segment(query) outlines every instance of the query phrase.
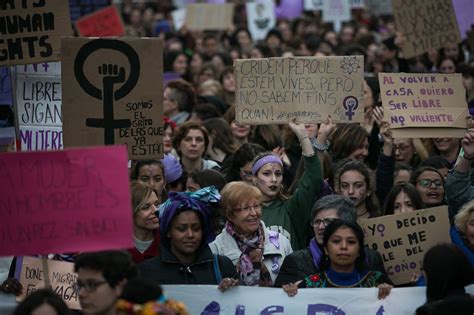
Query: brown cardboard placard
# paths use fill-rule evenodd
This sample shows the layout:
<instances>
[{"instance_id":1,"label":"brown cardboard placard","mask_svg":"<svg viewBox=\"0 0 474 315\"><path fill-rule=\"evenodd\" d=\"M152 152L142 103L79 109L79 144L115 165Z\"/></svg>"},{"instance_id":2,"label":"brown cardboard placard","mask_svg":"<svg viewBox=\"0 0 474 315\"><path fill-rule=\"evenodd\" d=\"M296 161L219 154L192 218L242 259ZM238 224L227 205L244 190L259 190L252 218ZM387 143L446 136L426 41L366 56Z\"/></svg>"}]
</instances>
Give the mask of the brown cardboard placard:
<instances>
[{"instance_id":1,"label":"brown cardboard placard","mask_svg":"<svg viewBox=\"0 0 474 315\"><path fill-rule=\"evenodd\" d=\"M68 1L64 0L32 1L9 0L7 1L0 1L0 66L39 63L49 61L55 61L60 60L60 37L72 35L72 32Z\"/></svg>"},{"instance_id":2,"label":"brown cardboard placard","mask_svg":"<svg viewBox=\"0 0 474 315\"><path fill-rule=\"evenodd\" d=\"M450 226L447 206L441 206L432 208L405 213L363 220L359 222L364 231L365 237L365 244L379 252L382 257L385 269L392 282L396 285L409 283L414 272L421 274L422 261L425 253L433 246L440 243L451 242L449 232Z\"/></svg>"},{"instance_id":3,"label":"brown cardboard placard","mask_svg":"<svg viewBox=\"0 0 474 315\"><path fill-rule=\"evenodd\" d=\"M405 59L415 57L424 53L431 49L438 49L449 44L458 44L462 40L460 34L459 28L451 0L432 0L428 1L422 0L392 0L393 14L395 19L396 29L404 35L404 41L401 48Z\"/></svg>"},{"instance_id":4,"label":"brown cardboard placard","mask_svg":"<svg viewBox=\"0 0 474 315\"><path fill-rule=\"evenodd\" d=\"M420 137L462 137L466 130L469 117L468 105L465 99L465 88L463 87L461 74L428 74L406 73L379 73L381 96L386 118L390 124L393 136L397 138Z\"/></svg>"},{"instance_id":5,"label":"brown cardboard placard","mask_svg":"<svg viewBox=\"0 0 474 315\"><path fill-rule=\"evenodd\" d=\"M162 89L163 66L162 55L163 41L158 38L122 38L118 39L76 38L63 38L62 85L63 141L65 147L98 145L127 144L130 159L154 159L161 158L163 154Z\"/></svg>"},{"instance_id":6,"label":"brown cardboard placard","mask_svg":"<svg viewBox=\"0 0 474 315\"><path fill-rule=\"evenodd\" d=\"M230 3L224 4L217 4L198 3L194 4L188 4L186 7L186 12L185 25L188 29L195 30L225 30L232 26L234 10L234 5Z\"/></svg>"},{"instance_id":7,"label":"brown cardboard placard","mask_svg":"<svg viewBox=\"0 0 474 315\"><path fill-rule=\"evenodd\" d=\"M234 64L234 71L236 79L236 121L241 124L284 124L296 117L296 122L319 123L325 120L329 114L335 122L350 123L362 122L364 114L362 101L363 93L363 77L364 67L363 56L332 56L330 57L303 57L248 59L236 60Z\"/></svg>"},{"instance_id":8,"label":"brown cardboard placard","mask_svg":"<svg viewBox=\"0 0 474 315\"><path fill-rule=\"evenodd\" d=\"M23 300L37 289L43 288L50 286L52 290L62 298L69 308L77 310L81 309L78 297L78 293L73 289L77 279L77 275L74 271L74 264L70 262L58 261L25 256L23 258L19 281L23 287L22 294L15 299L19 302Z\"/></svg>"}]
</instances>

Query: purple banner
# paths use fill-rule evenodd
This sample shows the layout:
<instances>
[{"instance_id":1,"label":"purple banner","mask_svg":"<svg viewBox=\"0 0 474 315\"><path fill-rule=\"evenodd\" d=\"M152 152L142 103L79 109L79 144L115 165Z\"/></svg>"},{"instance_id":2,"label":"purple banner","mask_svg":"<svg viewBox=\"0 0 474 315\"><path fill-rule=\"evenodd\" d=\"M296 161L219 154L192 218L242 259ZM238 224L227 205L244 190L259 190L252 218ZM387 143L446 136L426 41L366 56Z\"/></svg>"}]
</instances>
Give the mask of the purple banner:
<instances>
[{"instance_id":1,"label":"purple banner","mask_svg":"<svg viewBox=\"0 0 474 315\"><path fill-rule=\"evenodd\" d=\"M464 39L467 37L466 32L470 30L472 25L474 25L474 6L472 0L452 0L452 2L460 31L461 38Z\"/></svg>"},{"instance_id":2,"label":"purple banner","mask_svg":"<svg viewBox=\"0 0 474 315\"><path fill-rule=\"evenodd\" d=\"M279 5L276 9L276 14L278 18L285 17L283 18L293 19L302 15L304 9L304 5L303 0L281 0Z\"/></svg>"}]
</instances>

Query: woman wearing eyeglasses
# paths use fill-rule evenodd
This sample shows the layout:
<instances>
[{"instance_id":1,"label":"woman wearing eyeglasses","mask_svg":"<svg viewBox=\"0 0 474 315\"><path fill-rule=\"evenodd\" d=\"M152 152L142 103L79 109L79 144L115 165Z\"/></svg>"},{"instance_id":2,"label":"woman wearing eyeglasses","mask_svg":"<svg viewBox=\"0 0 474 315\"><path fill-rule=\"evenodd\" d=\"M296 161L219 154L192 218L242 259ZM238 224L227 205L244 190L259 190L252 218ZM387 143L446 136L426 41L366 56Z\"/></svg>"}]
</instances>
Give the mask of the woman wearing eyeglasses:
<instances>
[{"instance_id":1,"label":"woman wearing eyeglasses","mask_svg":"<svg viewBox=\"0 0 474 315\"><path fill-rule=\"evenodd\" d=\"M262 213L262 194L259 189L245 182L231 182L225 186L221 192L222 196L221 209L227 221L223 230L209 246L213 253L229 257L237 268L239 274L241 285L268 287L273 285L285 256L292 252L289 240L280 233L268 230L261 219Z\"/></svg>"},{"instance_id":2,"label":"woman wearing eyeglasses","mask_svg":"<svg viewBox=\"0 0 474 315\"><path fill-rule=\"evenodd\" d=\"M137 264L147 259L157 256L159 253L159 248L158 248L160 240L159 229L159 219L155 213L158 208L160 201L154 187L144 182L138 181L134 181L131 185L131 191L133 215L134 247L128 250L132 256L133 261Z\"/></svg>"},{"instance_id":3,"label":"woman wearing eyeglasses","mask_svg":"<svg viewBox=\"0 0 474 315\"><path fill-rule=\"evenodd\" d=\"M283 263L275 283L276 288L286 284L296 282L303 279L307 276L319 272L323 263L322 259L324 255L323 240L324 232L327 226L333 221L338 219L355 223L357 220L357 212L352 201L347 197L339 195L329 195L323 197L316 202L313 207L311 225L313 229L314 235L307 248L296 251L286 257ZM382 258L378 252L364 245L367 267L369 270L378 271L385 275L386 273L383 264Z\"/></svg>"},{"instance_id":4,"label":"woman wearing eyeglasses","mask_svg":"<svg viewBox=\"0 0 474 315\"><path fill-rule=\"evenodd\" d=\"M439 171L432 167L420 167L415 170L412 176L411 180L412 184L416 187L417 191L419 192L424 203L427 208L439 206L444 204L445 191L444 182L444 177L439 172Z\"/></svg>"},{"instance_id":5,"label":"woman wearing eyeglasses","mask_svg":"<svg viewBox=\"0 0 474 315\"><path fill-rule=\"evenodd\" d=\"M362 229L357 223L335 219L330 222L325 229L323 239L323 245L324 251L321 268L319 272L311 275L307 275L304 280L282 286L284 290L290 297L296 295L298 287L307 288L379 288L378 298L382 299L389 295L392 286L388 284L388 280L381 272L368 269L365 258L364 243L364 234Z\"/></svg>"}]
</instances>

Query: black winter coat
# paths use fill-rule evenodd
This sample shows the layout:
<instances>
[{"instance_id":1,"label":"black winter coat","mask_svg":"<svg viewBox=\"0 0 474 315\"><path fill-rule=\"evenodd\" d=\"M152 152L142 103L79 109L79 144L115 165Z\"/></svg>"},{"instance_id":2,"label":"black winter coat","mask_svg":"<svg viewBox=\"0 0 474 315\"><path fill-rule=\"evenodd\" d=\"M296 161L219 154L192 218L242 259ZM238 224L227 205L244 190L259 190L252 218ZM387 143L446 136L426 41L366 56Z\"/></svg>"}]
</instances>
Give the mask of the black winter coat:
<instances>
[{"instance_id":1,"label":"black winter coat","mask_svg":"<svg viewBox=\"0 0 474 315\"><path fill-rule=\"evenodd\" d=\"M218 284L214 268L214 256L208 246L204 246L199 249L198 255L196 261L190 265L186 265L180 262L171 252L166 246L160 245L160 256L149 259L139 264L138 268L140 276L153 281L160 285L171 284L194 284L213 285ZM222 278L232 278L239 279L239 276L231 260L227 257L218 255L218 263Z\"/></svg>"},{"instance_id":2,"label":"black winter coat","mask_svg":"<svg viewBox=\"0 0 474 315\"><path fill-rule=\"evenodd\" d=\"M306 277L321 271L314 265L310 250L308 248L296 251L285 257L277 278L276 278L274 286L276 287L280 287L285 284L292 283L302 280ZM384 280L391 285L391 282L386 274L380 254L376 251L365 246L364 248L367 262L367 270L381 272L384 276Z\"/></svg>"}]
</instances>

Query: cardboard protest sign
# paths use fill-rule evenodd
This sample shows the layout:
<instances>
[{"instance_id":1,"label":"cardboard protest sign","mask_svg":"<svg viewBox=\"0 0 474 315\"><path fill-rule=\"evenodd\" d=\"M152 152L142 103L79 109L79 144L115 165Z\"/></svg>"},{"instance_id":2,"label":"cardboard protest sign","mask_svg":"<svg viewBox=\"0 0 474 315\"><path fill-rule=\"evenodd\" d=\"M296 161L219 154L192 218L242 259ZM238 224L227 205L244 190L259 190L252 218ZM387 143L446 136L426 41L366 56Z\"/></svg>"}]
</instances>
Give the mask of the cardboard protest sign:
<instances>
[{"instance_id":1,"label":"cardboard protest sign","mask_svg":"<svg viewBox=\"0 0 474 315\"><path fill-rule=\"evenodd\" d=\"M128 38L116 39L63 38L62 84L63 92L63 139L65 147L97 145L127 144L130 159L152 159L161 158L163 154L162 98L163 94L162 78L163 74L162 47L162 39Z\"/></svg>"},{"instance_id":2,"label":"cardboard protest sign","mask_svg":"<svg viewBox=\"0 0 474 315\"><path fill-rule=\"evenodd\" d=\"M74 273L74 264L70 262L57 261L25 256L22 259L22 263L19 281L23 287L22 295L17 296L16 300L19 302L23 301L25 298L36 290L49 286L58 296L60 296L70 309L80 310L81 309L78 297L78 293L74 290L74 285L77 280L77 274Z\"/></svg>"},{"instance_id":3,"label":"cardboard protest sign","mask_svg":"<svg viewBox=\"0 0 474 315\"><path fill-rule=\"evenodd\" d=\"M246 3L247 21L247 25L250 32L253 40L264 40L269 30L275 27L276 23L275 10L274 0L260 0L257 2L250 2Z\"/></svg>"},{"instance_id":4,"label":"cardboard protest sign","mask_svg":"<svg viewBox=\"0 0 474 315\"><path fill-rule=\"evenodd\" d=\"M75 25L78 32L79 36L84 37L91 37L98 36L96 37L111 36L121 36L125 33L125 29L119 12L116 6L113 5L102 9L93 13L83 17L76 21Z\"/></svg>"},{"instance_id":5,"label":"cardboard protest sign","mask_svg":"<svg viewBox=\"0 0 474 315\"><path fill-rule=\"evenodd\" d=\"M436 244L446 242L450 243L451 241L449 234L450 225L448 215L448 210L447 206L441 206L412 212L386 216L359 221L364 230L366 245L380 253L383 259L385 268L389 277L395 285L409 283L414 272L421 274L422 260L426 251Z\"/></svg>"},{"instance_id":6,"label":"cardboard protest sign","mask_svg":"<svg viewBox=\"0 0 474 315\"><path fill-rule=\"evenodd\" d=\"M186 7L186 15L185 24L188 29L195 30L223 30L232 26L234 10L234 4L212 4L200 3L198 4L188 4Z\"/></svg>"},{"instance_id":7,"label":"cardboard protest sign","mask_svg":"<svg viewBox=\"0 0 474 315\"><path fill-rule=\"evenodd\" d=\"M68 0L31 1L13 0L4 0L0 2L0 66L9 65L36 63L48 61L55 61L60 59L60 36L72 35L72 29L70 23Z\"/></svg>"},{"instance_id":8,"label":"cardboard protest sign","mask_svg":"<svg viewBox=\"0 0 474 315\"><path fill-rule=\"evenodd\" d=\"M410 58L415 57L424 53L431 49L437 49L450 44L456 44L461 42L458 26L452 5L451 0L434 0L430 1L418 0L409 1L403 0L393 0L392 4L396 27L403 35L405 39L401 47L404 58Z\"/></svg>"},{"instance_id":9,"label":"cardboard protest sign","mask_svg":"<svg viewBox=\"0 0 474 315\"><path fill-rule=\"evenodd\" d=\"M393 136L397 138L420 137L463 137L466 130L469 117L468 107L465 98L465 90L462 83L461 74L431 74L397 73L379 73L379 78L382 101L387 118L391 126Z\"/></svg>"},{"instance_id":10,"label":"cardboard protest sign","mask_svg":"<svg viewBox=\"0 0 474 315\"><path fill-rule=\"evenodd\" d=\"M2 188L0 192L0 216L2 220L2 228L0 232L0 256L27 255L89 251L96 251L108 249L129 248L133 246L132 222L126 150L124 146L78 149L58 151L25 152L0 154L0 177L2 181Z\"/></svg>"},{"instance_id":11,"label":"cardboard protest sign","mask_svg":"<svg viewBox=\"0 0 474 315\"><path fill-rule=\"evenodd\" d=\"M235 60L234 71L236 79L236 120L241 124L279 124L286 123L295 117L298 122L318 123L326 120L327 116L331 115L335 122L354 123L363 121L363 108L362 104L363 86L363 56L334 56L330 57L302 57Z\"/></svg>"},{"instance_id":12,"label":"cardboard protest sign","mask_svg":"<svg viewBox=\"0 0 474 315\"><path fill-rule=\"evenodd\" d=\"M61 90L61 83L60 62L54 62L48 63L20 66L16 66L16 100L15 104L18 117L21 151L52 150L63 149L62 136Z\"/></svg>"}]
</instances>

